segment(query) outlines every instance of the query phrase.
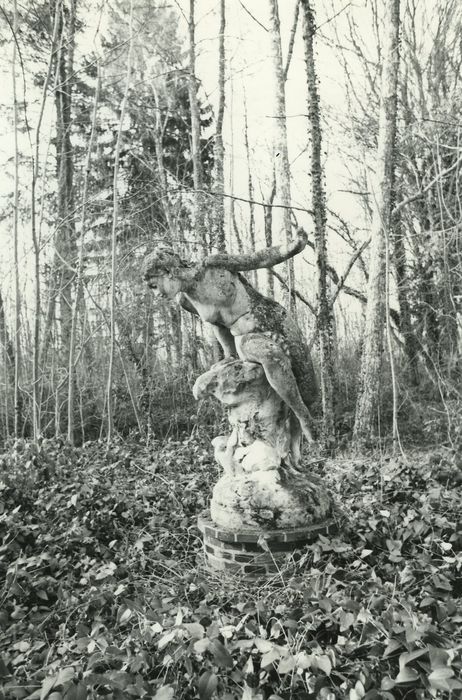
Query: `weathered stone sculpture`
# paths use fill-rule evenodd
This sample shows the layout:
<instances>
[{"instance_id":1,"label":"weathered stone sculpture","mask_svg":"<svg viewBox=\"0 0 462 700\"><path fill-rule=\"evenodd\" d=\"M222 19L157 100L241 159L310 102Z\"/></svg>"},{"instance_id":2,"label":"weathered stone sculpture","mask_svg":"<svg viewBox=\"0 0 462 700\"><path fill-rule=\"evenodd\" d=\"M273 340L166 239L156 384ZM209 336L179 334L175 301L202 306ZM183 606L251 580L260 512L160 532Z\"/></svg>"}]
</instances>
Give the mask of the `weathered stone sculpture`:
<instances>
[{"instance_id":1,"label":"weathered stone sculpture","mask_svg":"<svg viewBox=\"0 0 462 700\"><path fill-rule=\"evenodd\" d=\"M302 432L309 442L313 441L312 420L309 408L317 396L316 381L308 349L296 324L280 304L262 295L247 282L240 272L275 265L303 250L306 244L306 233L299 231L297 240L287 247L278 246L247 255L216 254L195 263L183 260L169 248L161 248L147 257L144 264L144 276L150 288L165 297L176 300L186 309L212 325L226 357L198 378L193 389L195 398L216 397L227 409L231 433L214 438L215 458L225 472L214 488L210 512L212 522L201 520L209 563L212 567L255 572L255 563L261 555L254 552L263 534L279 553L287 551L287 543L308 542L311 531L319 531L330 511L330 500L321 483L304 470L300 462L300 444ZM268 573L275 562L273 552L268 549L261 573ZM247 542L251 544L229 544L223 549L225 543Z\"/></svg>"},{"instance_id":2,"label":"weathered stone sculpture","mask_svg":"<svg viewBox=\"0 0 462 700\"><path fill-rule=\"evenodd\" d=\"M309 408L317 396L317 385L309 352L302 335L294 321L280 304L262 295L250 285L239 272L273 266L293 256L305 248L307 238L305 232L299 231L297 240L287 247L277 246L255 253L239 255L215 254L195 263L183 260L169 248L160 248L148 256L144 263L144 277L149 287L160 295L177 301L186 309L212 325L226 357L237 356L244 360L256 362L262 366L269 383L281 398L291 409L298 420L298 424L309 442L313 442L312 421Z\"/></svg>"},{"instance_id":3,"label":"weathered stone sculpture","mask_svg":"<svg viewBox=\"0 0 462 700\"><path fill-rule=\"evenodd\" d=\"M233 432L228 436L219 436L214 439L215 457L224 470L224 474L214 488L211 506L211 518L216 525L235 531L251 528L258 530L294 528L312 524L324 518L329 510L330 502L324 491L310 474L297 473L291 451L291 411L269 384L260 364L230 358L214 365L211 369L197 379L193 391L195 397L214 396L227 407L229 422Z\"/></svg>"}]
</instances>

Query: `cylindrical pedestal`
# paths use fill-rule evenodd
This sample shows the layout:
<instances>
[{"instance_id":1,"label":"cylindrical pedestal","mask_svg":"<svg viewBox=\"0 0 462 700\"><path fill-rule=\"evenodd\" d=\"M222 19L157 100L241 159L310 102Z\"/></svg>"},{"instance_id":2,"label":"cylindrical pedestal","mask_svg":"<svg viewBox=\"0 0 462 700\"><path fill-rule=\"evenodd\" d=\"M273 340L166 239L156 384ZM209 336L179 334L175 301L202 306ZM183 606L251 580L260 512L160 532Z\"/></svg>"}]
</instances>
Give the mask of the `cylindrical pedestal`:
<instances>
[{"instance_id":1,"label":"cylindrical pedestal","mask_svg":"<svg viewBox=\"0 0 462 700\"><path fill-rule=\"evenodd\" d=\"M248 579L271 576L278 572L285 562L287 554L295 552L316 539L319 534L327 535L335 530L333 519L327 520L318 524L291 529L266 531L246 530L235 532L218 527L209 519L205 516L199 516L198 521L198 526L203 536L205 558L208 568L213 571L219 571L237 575L241 575Z\"/></svg>"}]
</instances>

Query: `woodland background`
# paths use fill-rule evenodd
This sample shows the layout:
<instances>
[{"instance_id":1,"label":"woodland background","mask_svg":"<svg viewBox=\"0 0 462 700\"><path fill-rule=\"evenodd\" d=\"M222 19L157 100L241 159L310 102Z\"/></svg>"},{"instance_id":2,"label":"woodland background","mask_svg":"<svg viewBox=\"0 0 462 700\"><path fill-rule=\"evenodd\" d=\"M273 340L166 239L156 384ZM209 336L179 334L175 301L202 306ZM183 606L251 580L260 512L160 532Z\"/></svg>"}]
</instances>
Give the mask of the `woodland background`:
<instances>
[{"instance_id":1,"label":"woodland background","mask_svg":"<svg viewBox=\"0 0 462 700\"><path fill-rule=\"evenodd\" d=\"M202 700L421 700L462 697L462 554L461 247L462 7L457 0L334 0L327 2L277 0L131 0L7 0L0 7L2 102L0 114L0 443L0 699L66 700L144 698ZM217 358L217 349L198 320L168 303L154 301L141 278L141 260L161 241L195 260L215 250L241 251L287 241L300 225L309 233L308 247L291 265L249 274L251 282L293 310L312 350L320 380L319 455L306 453L307 467L324 479L334 499L339 535L319 538L262 585L217 578L204 570L196 522L218 477L210 440L226 426L217 406L193 402L191 388L196 377Z\"/></svg>"},{"instance_id":2,"label":"woodland background","mask_svg":"<svg viewBox=\"0 0 462 700\"><path fill-rule=\"evenodd\" d=\"M0 314L2 402L0 408L1 436L65 435L76 442L134 429L159 435L189 431L198 419L191 407L190 382L213 359L201 323L166 303L153 303L140 277L141 259L159 242L167 242L186 255L198 257L217 249L250 249L289 239L295 222L310 232L310 246L291 269L252 275L260 290L289 304L287 284L295 297L298 319L313 350L321 378L325 431L331 440L350 437L358 411L365 308L379 301L379 339L362 353L379 357L365 384L374 386L375 397L358 434L390 433L392 422L415 436L457 441L460 409L461 278L460 253L460 35L461 9L456 1L426 2L402 2L395 70L396 138L386 158L389 202L381 212L376 189L380 111L386 111L381 71L387 56L385 6L372 2L323 4L316 19L309 5L283 3L280 19L274 1L255 8L233 2L226 13L224 3L102 3L52 2L5 6L2 16L3 76L11 90L3 103L2 268ZM368 287L375 241L380 239L379 288ZM394 212L389 226L374 234L374 216L387 216L386 207Z\"/></svg>"}]
</instances>

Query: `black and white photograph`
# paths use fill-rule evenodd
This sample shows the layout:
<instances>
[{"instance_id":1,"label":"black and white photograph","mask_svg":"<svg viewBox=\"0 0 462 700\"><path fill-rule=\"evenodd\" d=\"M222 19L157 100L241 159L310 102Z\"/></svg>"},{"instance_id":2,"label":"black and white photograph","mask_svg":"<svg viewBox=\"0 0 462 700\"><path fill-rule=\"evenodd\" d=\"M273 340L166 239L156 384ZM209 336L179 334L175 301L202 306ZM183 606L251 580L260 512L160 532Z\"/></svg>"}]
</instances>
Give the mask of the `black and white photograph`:
<instances>
[{"instance_id":1,"label":"black and white photograph","mask_svg":"<svg viewBox=\"0 0 462 700\"><path fill-rule=\"evenodd\" d=\"M462 700L462 0L0 0L0 700Z\"/></svg>"}]
</instances>

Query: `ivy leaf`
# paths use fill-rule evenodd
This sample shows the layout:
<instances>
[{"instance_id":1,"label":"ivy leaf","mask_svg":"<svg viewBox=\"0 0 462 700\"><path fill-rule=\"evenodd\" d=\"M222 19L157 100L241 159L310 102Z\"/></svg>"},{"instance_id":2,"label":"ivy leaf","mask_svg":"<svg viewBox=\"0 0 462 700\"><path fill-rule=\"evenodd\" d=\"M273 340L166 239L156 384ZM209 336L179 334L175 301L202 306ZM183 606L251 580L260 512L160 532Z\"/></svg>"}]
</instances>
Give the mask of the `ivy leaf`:
<instances>
[{"instance_id":1,"label":"ivy leaf","mask_svg":"<svg viewBox=\"0 0 462 700\"><path fill-rule=\"evenodd\" d=\"M205 638L196 640L193 645L194 651L198 654L202 654L206 651L210 644L210 640L206 637Z\"/></svg>"},{"instance_id":2,"label":"ivy leaf","mask_svg":"<svg viewBox=\"0 0 462 700\"><path fill-rule=\"evenodd\" d=\"M400 669L403 669L407 664L423 655L428 653L428 648L421 649L410 652L405 652L400 655L399 659L399 663Z\"/></svg>"},{"instance_id":3,"label":"ivy leaf","mask_svg":"<svg viewBox=\"0 0 462 700\"><path fill-rule=\"evenodd\" d=\"M448 680L454 676L454 670L448 667L441 667L434 670L429 674L428 679L431 685L435 688L441 690L450 690Z\"/></svg>"},{"instance_id":4,"label":"ivy leaf","mask_svg":"<svg viewBox=\"0 0 462 700\"><path fill-rule=\"evenodd\" d=\"M199 623L187 623L183 624L183 628L189 633L190 638L198 640L203 638L205 634L205 630L203 626Z\"/></svg>"},{"instance_id":5,"label":"ivy leaf","mask_svg":"<svg viewBox=\"0 0 462 700\"><path fill-rule=\"evenodd\" d=\"M261 667L266 668L270 666L275 662L280 659L281 653L277 646L274 646L271 650L264 654L261 659Z\"/></svg>"},{"instance_id":6,"label":"ivy leaf","mask_svg":"<svg viewBox=\"0 0 462 700\"><path fill-rule=\"evenodd\" d=\"M218 680L217 675L209 671L205 671L201 676L199 680L198 686L199 694L201 700L208 700L212 697L216 690L218 685Z\"/></svg>"},{"instance_id":7,"label":"ivy leaf","mask_svg":"<svg viewBox=\"0 0 462 700\"><path fill-rule=\"evenodd\" d=\"M58 675L45 678L42 684L40 695L40 700L46 700L52 690L56 686L58 679Z\"/></svg>"},{"instance_id":8,"label":"ivy leaf","mask_svg":"<svg viewBox=\"0 0 462 700\"><path fill-rule=\"evenodd\" d=\"M393 689L395 685L395 681L388 676L386 676L382 679L381 686L381 690L388 691Z\"/></svg>"},{"instance_id":9,"label":"ivy leaf","mask_svg":"<svg viewBox=\"0 0 462 700\"><path fill-rule=\"evenodd\" d=\"M395 680L396 683L412 683L416 681L419 677L418 672L412 668L407 666L402 668L396 677Z\"/></svg>"},{"instance_id":10,"label":"ivy leaf","mask_svg":"<svg viewBox=\"0 0 462 700\"><path fill-rule=\"evenodd\" d=\"M321 670L329 677L332 670L332 663L328 655L321 655L323 656L316 657L316 663L317 667Z\"/></svg>"},{"instance_id":11,"label":"ivy leaf","mask_svg":"<svg viewBox=\"0 0 462 700\"><path fill-rule=\"evenodd\" d=\"M158 642L158 649L161 650L165 648L169 643L175 639L176 635L176 629L173 629L166 633Z\"/></svg>"},{"instance_id":12,"label":"ivy leaf","mask_svg":"<svg viewBox=\"0 0 462 700\"><path fill-rule=\"evenodd\" d=\"M154 695L154 700L173 700L174 696L174 690L171 685L165 685L158 689L155 696Z\"/></svg>"},{"instance_id":13,"label":"ivy leaf","mask_svg":"<svg viewBox=\"0 0 462 700\"><path fill-rule=\"evenodd\" d=\"M403 646L402 645L398 640L390 638L384 652L383 655L384 658L394 653Z\"/></svg>"},{"instance_id":14,"label":"ivy leaf","mask_svg":"<svg viewBox=\"0 0 462 700\"><path fill-rule=\"evenodd\" d=\"M355 620L355 616L354 614L350 612L346 612L342 610L340 614L340 632L348 630L350 626L354 625Z\"/></svg>"},{"instance_id":15,"label":"ivy leaf","mask_svg":"<svg viewBox=\"0 0 462 700\"><path fill-rule=\"evenodd\" d=\"M233 668L234 664L233 659L231 655L221 642L217 639L214 639L210 642L209 649L212 653L217 664L226 668Z\"/></svg>"},{"instance_id":16,"label":"ivy leaf","mask_svg":"<svg viewBox=\"0 0 462 700\"><path fill-rule=\"evenodd\" d=\"M286 674L291 672L294 670L296 663L293 655L287 655L286 657L281 659L278 665L277 670L278 674Z\"/></svg>"},{"instance_id":17,"label":"ivy leaf","mask_svg":"<svg viewBox=\"0 0 462 700\"><path fill-rule=\"evenodd\" d=\"M273 648L273 644L271 641L267 640L258 637L254 639L254 643L259 652L263 654L268 653Z\"/></svg>"}]
</instances>

